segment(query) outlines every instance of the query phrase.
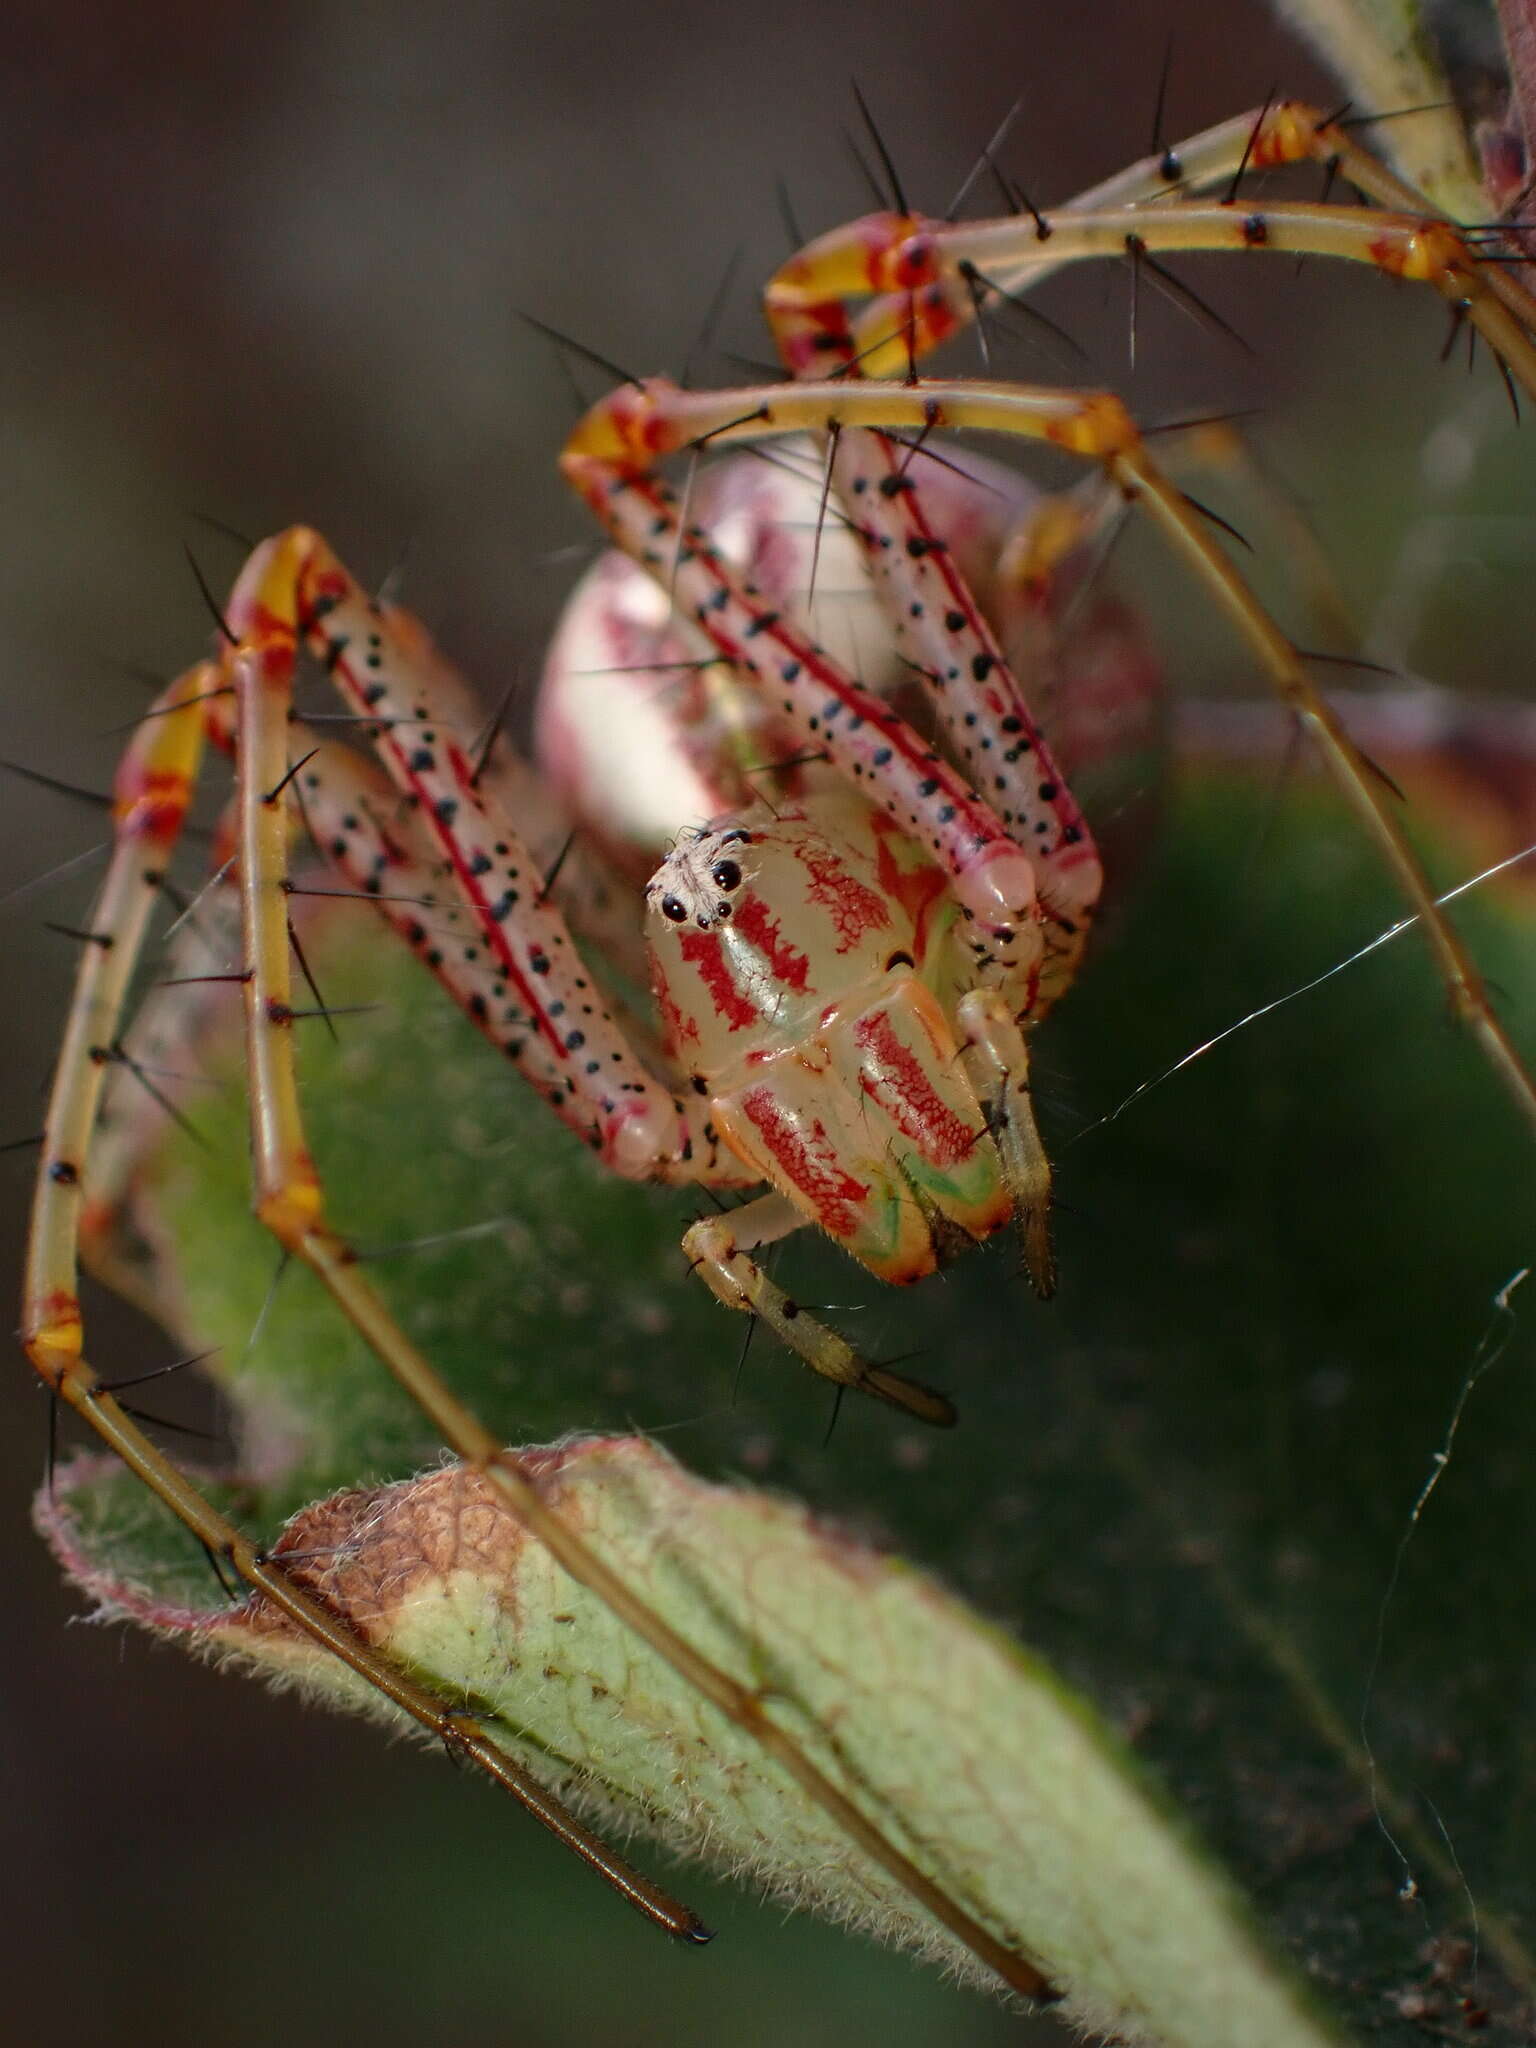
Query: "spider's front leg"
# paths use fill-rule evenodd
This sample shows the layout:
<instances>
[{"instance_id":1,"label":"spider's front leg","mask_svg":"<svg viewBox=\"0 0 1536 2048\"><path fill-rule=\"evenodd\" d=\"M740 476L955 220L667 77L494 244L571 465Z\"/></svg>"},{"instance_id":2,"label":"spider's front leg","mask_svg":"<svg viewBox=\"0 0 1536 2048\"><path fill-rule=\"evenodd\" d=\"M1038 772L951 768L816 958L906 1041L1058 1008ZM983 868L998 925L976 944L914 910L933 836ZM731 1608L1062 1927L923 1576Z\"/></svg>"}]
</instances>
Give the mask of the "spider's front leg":
<instances>
[{"instance_id":1,"label":"spider's front leg","mask_svg":"<svg viewBox=\"0 0 1536 2048\"><path fill-rule=\"evenodd\" d=\"M238 747L244 782L272 770L265 792L286 788L292 658L301 641L321 660L418 827L412 836L445 866L473 926L457 950L453 993L522 1074L610 1168L629 1178L688 1182L715 1172L720 1156L697 1105L671 1092L649 1072L617 1025L575 946L563 914L550 899L542 868L483 780L444 684L443 664L415 619L366 595L317 534L295 528L260 547L237 583L227 614L239 648L225 659L240 696L244 725ZM340 829L318 832L323 851L354 874L376 856L377 820L342 805ZM273 804L264 829L264 864L280 859L281 806ZM274 708L265 708L251 660L265 678ZM264 815L247 807L246 826L254 834ZM274 1194L285 1170L272 1159ZM258 745L266 770L253 768Z\"/></svg>"}]
</instances>

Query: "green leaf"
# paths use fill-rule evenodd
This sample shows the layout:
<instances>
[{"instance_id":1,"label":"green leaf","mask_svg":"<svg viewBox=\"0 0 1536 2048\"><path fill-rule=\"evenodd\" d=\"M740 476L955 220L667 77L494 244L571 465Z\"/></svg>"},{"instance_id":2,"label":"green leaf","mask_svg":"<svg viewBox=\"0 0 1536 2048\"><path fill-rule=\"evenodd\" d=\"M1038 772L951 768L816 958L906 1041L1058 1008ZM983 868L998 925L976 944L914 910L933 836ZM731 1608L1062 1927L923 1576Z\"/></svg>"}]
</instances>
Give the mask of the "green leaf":
<instances>
[{"instance_id":1,"label":"green leaf","mask_svg":"<svg viewBox=\"0 0 1536 2048\"><path fill-rule=\"evenodd\" d=\"M635 1521L604 1533L644 1576L657 1499L675 1490L693 1569L806 1711L831 1648L861 1767L889 1812L1069 1985L1079 2010L1171 2042L1322 2038L1124 1751L1126 1741L1225 1860L1261 1916L1354 2024L1377 2039L1421 2039L1408 2013L1488 2009L1487 2041L1527 2039L1534 1970L1517 1931L1536 1901L1530 1769L1532 1462L1529 1317L1473 1388L1436 1491L1410 1521L1503 1288L1533 1254L1529 1144L1470 1045L1445 1025L1442 996L1411 932L1222 1043L1109 1119L1136 1087L1241 1016L1332 967L1399 915L1351 825L1307 793L1290 795L1254 857L1255 789L1237 780L1186 796L1138 899L1036 1045L1041 1094L1061 1172L1063 1295L1038 1306L997 1246L914 1294L885 1292L822 1243L792 1243L780 1273L801 1299L824 1302L873 1357L922 1348L921 1373L955 1392L963 1424L947 1438L850 1401L829 1438L825 1390L758 1337L733 1392L742 1328L688 1279L675 1248L687 1205L607 1180L357 911L335 913L306 945L328 999L383 1007L304 1043L307 1105L338 1222L368 1248L498 1219L495 1231L381 1259L376 1275L413 1331L508 1442L656 1427L701 1475L785 1489L838 1531L745 1486L717 1492L629 1442L580 1453L645 1475ZM244 1107L226 1046L223 1089L191 1104L208 1148L166 1134L136 1212L185 1341L218 1343L243 1436L235 1505L265 1535L323 1493L408 1478L436 1448L302 1272L272 1282L275 1254L245 1215ZM214 1612L206 1561L97 1461L62 1494L55 1532L95 1591L154 1618ZM403 1627L396 1648L497 1708L565 1773L571 1696L611 1678L608 1624L590 1615L547 1701L510 1666L497 1676ZM1469 903L1464 920L1528 1043L1536 985L1527 897ZM926 1576L877 1560L849 1530L895 1548L1030 1646L1014 1651ZM431 1598L481 1628L503 1597L486 1577L453 1592L439 1573ZM999 1811L1028 1812L986 1847L966 1816L971 1784ZM766 1827L776 1881L805 1896L782 1818ZM636 1781L626 1797L719 1840L724 1819L682 1815ZM670 1680L629 1660L634 1700L666 1701ZM796 1560L744 1584L755 1545ZM408 1515L452 1480L433 1477L397 1496Z\"/></svg>"},{"instance_id":2,"label":"green leaf","mask_svg":"<svg viewBox=\"0 0 1536 2048\"><path fill-rule=\"evenodd\" d=\"M700 1483L646 1440L618 1437L534 1458L550 1504L703 1652L767 1694L779 1719L848 1784L909 1855L1010 1943L1048 1960L1071 2017L1129 2040L1306 2048L1329 2040L1290 1976L1262 1950L1226 1884L1193 1849L1104 1727L1042 1666L935 1584L790 1504L754 1490ZM609 1822L644 1824L679 1849L984 1982L988 1974L847 1840L731 1722L705 1703L560 1570L475 1476L456 1466L387 1488L341 1494L296 1517L280 1546L300 1559L292 1572L406 1667L470 1708L514 1754ZM180 1618L205 1648L337 1703L388 1716L376 1693L259 1603L232 1615ZM174 1631L174 1614L140 1606L144 1619Z\"/></svg>"}]
</instances>

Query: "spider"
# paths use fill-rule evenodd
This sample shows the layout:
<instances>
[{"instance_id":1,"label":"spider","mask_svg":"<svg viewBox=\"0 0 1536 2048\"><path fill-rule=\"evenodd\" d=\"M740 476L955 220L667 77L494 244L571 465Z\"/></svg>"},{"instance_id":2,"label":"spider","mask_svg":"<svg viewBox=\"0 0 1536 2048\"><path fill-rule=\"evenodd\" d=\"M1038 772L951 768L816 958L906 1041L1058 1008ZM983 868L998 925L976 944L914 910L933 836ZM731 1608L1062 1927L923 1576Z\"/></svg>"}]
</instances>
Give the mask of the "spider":
<instances>
[{"instance_id":1,"label":"spider","mask_svg":"<svg viewBox=\"0 0 1536 2048\"><path fill-rule=\"evenodd\" d=\"M1106 507L1145 508L1248 642L1376 837L1430 939L1455 1007L1533 1123L1536 1095L1369 768L1191 501L1164 475L1114 396L918 376L919 359L987 306L1069 260L1194 247L1339 255L1430 284L1480 330L1504 373L1536 396L1536 303L1326 118L1284 103L1163 152L1061 209L979 224L933 223L899 205L820 238L779 271L765 302L789 381L719 393L630 379L591 410L565 446L564 473L669 608L612 699L632 706L637 677L659 663L687 695L617 781L643 813L651 779L703 793L645 888L645 932L662 1033L630 1025L578 948L526 819L539 793L515 761L474 758L462 690L413 617L363 591L318 534L294 527L255 550L219 619L224 645L166 689L128 747L116 783L116 852L85 943L44 1142L26 1284L23 1339L39 1372L238 1576L444 1741L484 1766L659 1926L698 1940L698 1921L607 1849L483 1730L369 1649L216 1511L139 1430L84 1358L76 1258L107 1226L92 1133L129 986L208 738L236 761L228 862L238 879L256 1211L288 1253L308 1265L457 1452L563 1566L770 1754L853 1841L1019 1992L1044 1994L1045 1975L926 1876L752 1691L685 1640L546 1506L533 1466L492 1438L390 1318L326 1213L296 1094L290 834L299 821L350 886L365 893L535 1088L611 1169L630 1178L765 1192L692 1226L688 1260L724 1304L762 1319L814 1372L933 1424L955 1419L942 1394L870 1361L773 1282L753 1253L810 1220L883 1279L913 1283L951 1253L1016 1221L1030 1278L1050 1292L1050 1169L1032 1112L1027 1033L1076 975L1101 889L1100 855L1059 760L963 570L963 531L977 504L929 441L939 431L977 429L1042 439L1094 465L1098 489L1018 510L1000 548L1035 641L1047 643ZM730 559L720 484L676 489L658 473L664 457L806 435L826 453L807 580L814 584L829 506L885 602L901 688L872 688L818 643L758 557L752 513ZM614 881L648 831L590 793L614 785L615 737L573 723L568 644L545 696L553 773L601 846L576 878L577 920L632 950ZM1238 204L1244 169L1307 158L1337 160L1379 207ZM377 760L295 733L293 670L306 649L330 675ZM449 886L460 936L448 945L416 912ZM561 636L579 646L609 590Z\"/></svg>"}]
</instances>

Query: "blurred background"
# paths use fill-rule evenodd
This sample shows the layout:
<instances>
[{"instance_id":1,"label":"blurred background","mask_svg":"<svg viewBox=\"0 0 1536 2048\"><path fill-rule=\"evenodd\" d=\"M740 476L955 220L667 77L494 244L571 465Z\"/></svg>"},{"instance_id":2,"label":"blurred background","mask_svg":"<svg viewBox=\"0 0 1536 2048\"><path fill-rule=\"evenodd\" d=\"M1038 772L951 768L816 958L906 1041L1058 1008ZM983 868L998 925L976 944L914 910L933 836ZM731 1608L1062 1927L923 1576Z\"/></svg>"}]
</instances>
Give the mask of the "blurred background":
<instances>
[{"instance_id":1,"label":"blurred background","mask_svg":"<svg viewBox=\"0 0 1536 2048\"><path fill-rule=\"evenodd\" d=\"M1271 86L1328 103L1338 92L1255 0L1081 0L1071 9L953 0L766 10L551 5L549 0L124 6L16 3L0 40L0 417L0 753L99 790L151 675L182 667L208 633L183 548L222 586L241 554L209 521L254 536L299 518L322 528L366 582L405 562L405 595L493 703L510 681L532 688L542 643L588 538L553 469L573 400L549 347L518 320L527 311L638 371L680 368L731 257L741 255L708 379L737 380L720 349L764 354L750 289L785 253L777 179L808 235L869 206L846 142L856 75L917 203L940 212L1012 100L1024 98L1008 161L1044 204L1144 153L1169 35L1168 133L1182 135L1261 102ZM0 1535L6 1571L0 1687L0 1968L9 2037L42 2043L420 2041L443 2031L492 2042L976 2043L1024 2039L1026 2025L895 1960L688 1878L688 1894L723 1930L712 1950L684 1955L643 1931L510 1812L429 1758L198 1668L123 1631L68 1625L80 1609L28 1527L44 1456L45 1404L20 1358L0 1380ZM1279 263L1200 270L1200 286L1255 348L1248 360L1148 301L1134 374L1126 361L1124 277L1068 277L1043 302L1149 421L1261 405L1260 437L1306 505L1364 615L1399 583L1404 516L1437 421L1472 417L1495 445L1502 394L1436 373L1437 315L1371 277ZM1 899L0 1139L36 1129L73 952L40 923L84 914L80 875ZM1497 508L1478 530L1478 567L1440 605L1415 644L1432 672L1468 691L1516 678L1521 618L1496 596L1528 529ZM0 802L0 892L13 892L102 838L96 814L10 780ZM0 1157L1 1239L19 1265L30 1155ZM1180 643L1193 690L1246 683L1219 637ZM104 1309L94 1350L129 1365L161 1357L149 1333ZM1154 612L1188 611L1154 549L1130 549ZM1044 378L1053 365L1024 348L999 367Z\"/></svg>"}]
</instances>

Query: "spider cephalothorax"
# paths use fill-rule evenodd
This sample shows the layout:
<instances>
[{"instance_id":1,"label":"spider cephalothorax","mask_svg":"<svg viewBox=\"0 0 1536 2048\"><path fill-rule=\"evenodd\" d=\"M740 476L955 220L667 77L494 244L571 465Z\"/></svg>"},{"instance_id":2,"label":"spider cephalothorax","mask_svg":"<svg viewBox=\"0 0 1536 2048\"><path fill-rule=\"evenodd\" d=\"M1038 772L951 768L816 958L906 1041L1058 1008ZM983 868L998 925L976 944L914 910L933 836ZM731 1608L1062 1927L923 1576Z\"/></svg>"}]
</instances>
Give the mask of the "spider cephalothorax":
<instances>
[{"instance_id":1,"label":"spider cephalothorax","mask_svg":"<svg viewBox=\"0 0 1536 2048\"><path fill-rule=\"evenodd\" d=\"M996 1106L979 1099L966 1070L961 998L976 976L944 870L879 811L851 792L830 791L753 820L688 839L671 856L652 885L650 934L655 982L671 1054L710 1105L712 1122L735 1157L883 1279L910 1282L933 1270L941 1247L986 1236L1009 1220L1014 1205L987 1120ZM696 871L711 889L705 913L668 924L668 903L683 904Z\"/></svg>"}]
</instances>

